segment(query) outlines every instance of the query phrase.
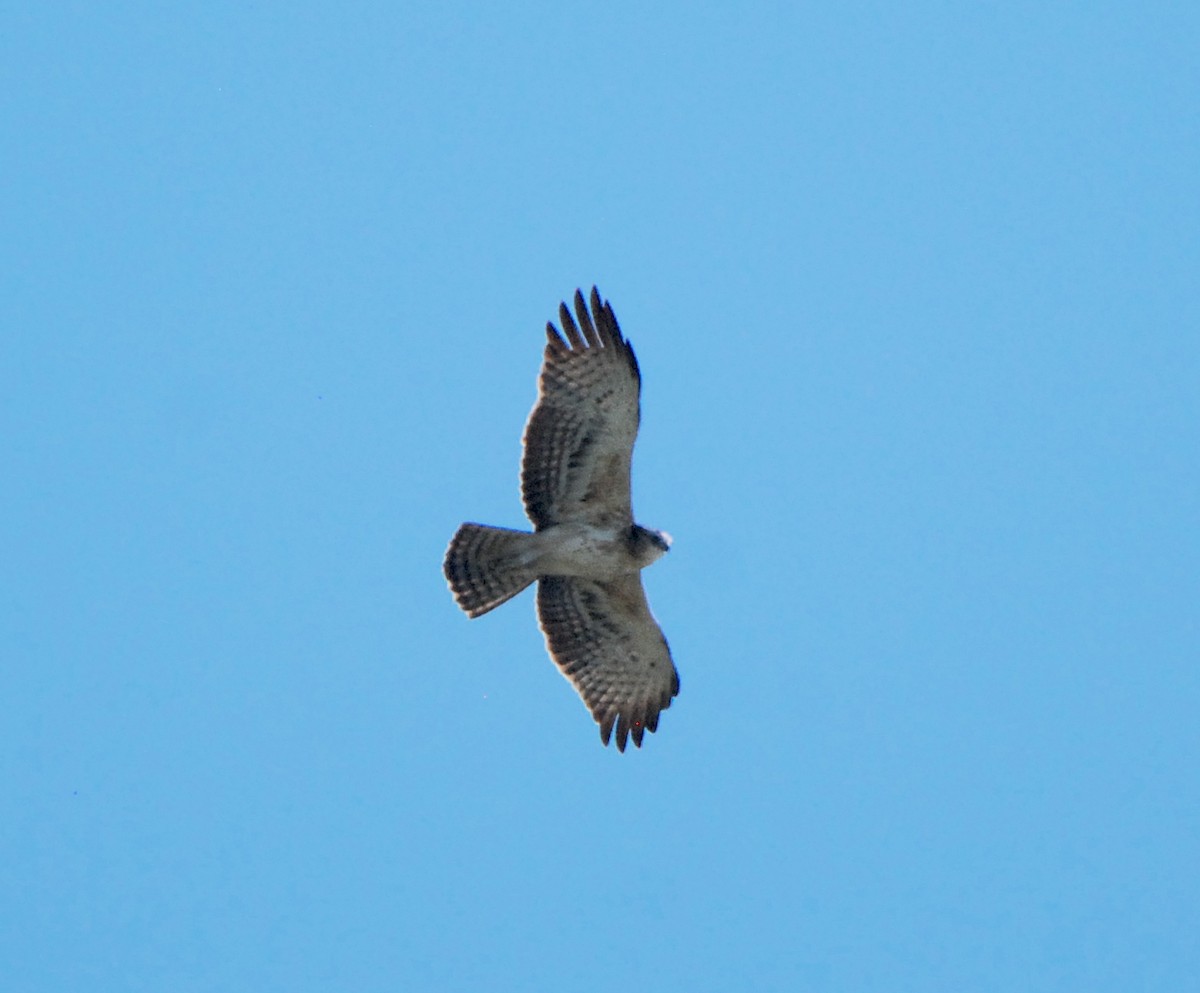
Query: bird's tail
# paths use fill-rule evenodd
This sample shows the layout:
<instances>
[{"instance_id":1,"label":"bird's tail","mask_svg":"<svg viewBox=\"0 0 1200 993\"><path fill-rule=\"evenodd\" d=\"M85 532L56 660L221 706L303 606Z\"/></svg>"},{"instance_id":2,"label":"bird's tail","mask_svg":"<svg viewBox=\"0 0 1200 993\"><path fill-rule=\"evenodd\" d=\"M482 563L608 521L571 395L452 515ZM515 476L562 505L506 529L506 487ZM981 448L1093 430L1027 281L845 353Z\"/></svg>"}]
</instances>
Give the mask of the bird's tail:
<instances>
[{"instance_id":1,"label":"bird's tail","mask_svg":"<svg viewBox=\"0 0 1200 993\"><path fill-rule=\"evenodd\" d=\"M527 532L464 522L452 538L444 560L444 572L457 603L472 619L486 613L520 593L538 577L529 567L531 557L530 544L534 536Z\"/></svg>"}]
</instances>

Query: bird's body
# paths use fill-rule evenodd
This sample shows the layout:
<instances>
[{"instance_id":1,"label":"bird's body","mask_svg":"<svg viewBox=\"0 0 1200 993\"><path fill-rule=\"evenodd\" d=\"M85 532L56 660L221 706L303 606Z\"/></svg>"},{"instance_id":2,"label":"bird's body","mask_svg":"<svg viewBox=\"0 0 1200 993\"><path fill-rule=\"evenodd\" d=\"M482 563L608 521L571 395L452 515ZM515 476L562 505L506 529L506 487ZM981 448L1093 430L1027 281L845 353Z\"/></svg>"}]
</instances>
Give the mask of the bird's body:
<instances>
[{"instance_id":1,"label":"bird's body","mask_svg":"<svg viewBox=\"0 0 1200 993\"><path fill-rule=\"evenodd\" d=\"M668 551L668 536L633 523L629 466L640 417L640 374L632 348L622 336L611 308L593 287L590 314L579 291L574 298L578 328L564 303L559 313L566 339L550 323L537 401L525 429L521 492L534 533L470 523L460 526L445 556L444 571L458 604L472 617L481 616L538 581L538 614L550 654L593 712L606 745L615 727L618 747L623 752L628 736L640 747L645 730L656 730L659 713L679 691L679 680L666 642L647 605L639 572Z\"/></svg>"},{"instance_id":2,"label":"bird's body","mask_svg":"<svg viewBox=\"0 0 1200 993\"><path fill-rule=\"evenodd\" d=\"M549 527L530 536L531 544L537 553L536 568L539 575L571 576L606 581L614 580L623 575L635 574L665 554L667 548L654 539L659 533L634 527L622 532L581 523L566 523Z\"/></svg>"}]
</instances>

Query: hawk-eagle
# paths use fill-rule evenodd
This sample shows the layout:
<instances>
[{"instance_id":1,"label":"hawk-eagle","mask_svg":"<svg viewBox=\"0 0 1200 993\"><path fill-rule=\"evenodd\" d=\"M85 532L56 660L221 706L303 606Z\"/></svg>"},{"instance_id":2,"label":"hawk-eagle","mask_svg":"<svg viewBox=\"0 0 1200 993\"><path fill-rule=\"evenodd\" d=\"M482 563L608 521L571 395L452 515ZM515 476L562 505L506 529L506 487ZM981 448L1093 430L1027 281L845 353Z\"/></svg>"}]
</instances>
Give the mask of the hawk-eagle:
<instances>
[{"instance_id":1,"label":"hawk-eagle","mask_svg":"<svg viewBox=\"0 0 1200 993\"><path fill-rule=\"evenodd\" d=\"M444 573L458 605L472 618L485 614L538 581L537 610L549 654L576 689L598 723L602 742L607 745L615 728L617 748L623 752L629 737L640 748L645 731L656 731L660 712L669 706L680 685L668 645L647 604L639 572L668 551L669 536L634 523L631 504L631 459L640 417L640 371L632 348L622 335L612 309L593 286L589 310L580 291L574 295L576 323L565 303L559 306L562 334L549 322L538 396L525 429L521 481L524 508L534 527L533 533L464 522L451 541L444 560Z\"/></svg>"}]
</instances>

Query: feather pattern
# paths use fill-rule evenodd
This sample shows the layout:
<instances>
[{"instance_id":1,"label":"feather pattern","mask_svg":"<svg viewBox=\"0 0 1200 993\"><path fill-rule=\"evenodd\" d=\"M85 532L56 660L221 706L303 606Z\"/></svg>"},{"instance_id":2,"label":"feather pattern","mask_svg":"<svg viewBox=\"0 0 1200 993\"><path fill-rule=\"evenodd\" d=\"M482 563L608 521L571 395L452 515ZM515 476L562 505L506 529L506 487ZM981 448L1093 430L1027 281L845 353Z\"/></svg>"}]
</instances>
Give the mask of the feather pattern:
<instances>
[{"instance_id":1,"label":"feather pattern","mask_svg":"<svg viewBox=\"0 0 1200 993\"><path fill-rule=\"evenodd\" d=\"M619 527L633 522L630 483L632 451L640 418L640 374L632 348L622 335L610 305L601 301L597 288L592 287L590 312L579 290L574 297L578 326L564 303L560 306L561 335L552 323L547 325L547 342L539 385L539 396L525 429L521 483L526 512L538 530L565 522L582 522Z\"/></svg>"},{"instance_id":2,"label":"feather pattern","mask_svg":"<svg viewBox=\"0 0 1200 993\"><path fill-rule=\"evenodd\" d=\"M575 688L600 726L600 737L607 746L615 727L617 749L624 751L628 737L640 748L645 731L655 731L660 712L668 707L681 686L664 636L649 610L639 574L632 573L609 582L569 577L543 577L539 582L537 601L539 618L550 655Z\"/></svg>"}]
</instances>

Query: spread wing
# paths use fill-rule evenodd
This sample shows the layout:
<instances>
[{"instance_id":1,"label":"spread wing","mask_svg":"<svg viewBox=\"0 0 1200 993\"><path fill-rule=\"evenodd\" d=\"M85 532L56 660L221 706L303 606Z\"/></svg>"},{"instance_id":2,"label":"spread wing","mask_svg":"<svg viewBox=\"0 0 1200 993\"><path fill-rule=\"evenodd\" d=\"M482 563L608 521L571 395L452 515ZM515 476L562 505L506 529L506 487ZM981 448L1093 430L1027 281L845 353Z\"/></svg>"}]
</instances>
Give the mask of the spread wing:
<instances>
[{"instance_id":1,"label":"spread wing","mask_svg":"<svg viewBox=\"0 0 1200 993\"><path fill-rule=\"evenodd\" d=\"M600 727L601 740L607 745L615 725L617 749L624 751L628 736L640 748L645 730L656 731L659 715L679 692L680 683L665 638L649 610L639 574L633 573L611 582L553 576L540 578L537 601L539 618L550 655L577 690Z\"/></svg>"},{"instance_id":2,"label":"spread wing","mask_svg":"<svg viewBox=\"0 0 1200 993\"><path fill-rule=\"evenodd\" d=\"M623 527L632 523L630 466L639 420L640 375L633 350L621 333L611 307L592 287L589 311L579 290L574 298L578 327L565 304L559 306L563 335L551 324L547 324L547 343L539 384L539 396L525 429L521 483L526 513L537 529L569 521Z\"/></svg>"}]
</instances>

